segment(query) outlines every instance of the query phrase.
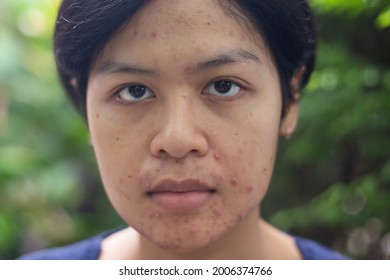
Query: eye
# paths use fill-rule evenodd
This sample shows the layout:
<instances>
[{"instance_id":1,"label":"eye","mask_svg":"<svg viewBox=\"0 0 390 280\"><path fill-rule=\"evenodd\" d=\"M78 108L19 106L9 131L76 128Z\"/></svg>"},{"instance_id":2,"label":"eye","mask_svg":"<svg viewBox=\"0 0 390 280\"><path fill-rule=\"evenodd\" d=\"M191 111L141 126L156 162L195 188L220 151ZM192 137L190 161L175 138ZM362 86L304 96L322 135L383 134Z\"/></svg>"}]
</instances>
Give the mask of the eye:
<instances>
[{"instance_id":1,"label":"eye","mask_svg":"<svg viewBox=\"0 0 390 280\"><path fill-rule=\"evenodd\" d=\"M238 94L241 90L241 86L234 82L226 79L227 80L219 80L214 82L207 86L205 90L204 91L205 93L220 97L232 97Z\"/></svg>"},{"instance_id":2,"label":"eye","mask_svg":"<svg viewBox=\"0 0 390 280\"><path fill-rule=\"evenodd\" d=\"M151 89L146 86L139 84L135 84L137 85L131 85L121 89L116 93L116 97L119 101L124 102L138 102L143 100L148 99L154 96L154 94Z\"/></svg>"}]
</instances>

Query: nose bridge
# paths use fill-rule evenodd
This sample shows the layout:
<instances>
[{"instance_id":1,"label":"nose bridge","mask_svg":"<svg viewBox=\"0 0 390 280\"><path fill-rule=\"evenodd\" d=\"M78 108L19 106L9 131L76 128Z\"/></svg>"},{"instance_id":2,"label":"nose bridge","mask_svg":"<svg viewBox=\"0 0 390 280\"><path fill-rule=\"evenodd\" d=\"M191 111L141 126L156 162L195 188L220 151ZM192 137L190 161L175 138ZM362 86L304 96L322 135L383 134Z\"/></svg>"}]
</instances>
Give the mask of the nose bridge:
<instances>
[{"instance_id":1,"label":"nose bridge","mask_svg":"<svg viewBox=\"0 0 390 280\"><path fill-rule=\"evenodd\" d=\"M167 100L166 108L164 113L163 128L166 130L165 133L172 133L178 136L181 134L185 135L194 128L195 122L195 118L193 105L188 95L184 93L180 93L175 96Z\"/></svg>"},{"instance_id":2,"label":"nose bridge","mask_svg":"<svg viewBox=\"0 0 390 280\"><path fill-rule=\"evenodd\" d=\"M152 142L151 149L153 154L159 156L164 155L168 155L175 158L181 158L185 156L189 153L195 153L199 155L202 155L207 152L207 142L202 128L196 114L196 101L192 100L190 95L183 92L172 93L165 101L163 113L160 118L158 131Z\"/></svg>"}]
</instances>

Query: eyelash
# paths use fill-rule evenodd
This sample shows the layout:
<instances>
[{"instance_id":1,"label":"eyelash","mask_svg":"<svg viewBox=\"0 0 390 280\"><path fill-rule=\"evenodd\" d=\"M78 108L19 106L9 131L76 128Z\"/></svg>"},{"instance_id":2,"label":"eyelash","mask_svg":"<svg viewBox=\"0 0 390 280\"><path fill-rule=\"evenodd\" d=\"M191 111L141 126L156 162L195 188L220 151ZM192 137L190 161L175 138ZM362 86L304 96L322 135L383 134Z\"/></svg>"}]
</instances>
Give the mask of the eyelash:
<instances>
[{"instance_id":1,"label":"eyelash","mask_svg":"<svg viewBox=\"0 0 390 280\"><path fill-rule=\"evenodd\" d=\"M213 80L206 85L201 91L203 95L208 95L215 99L225 100L229 100L233 99L238 96L240 96L240 92L246 89L246 87L242 85L243 84L236 81L237 80L227 77L221 77ZM137 91L141 89L146 91L150 95L156 96L153 91L147 86L143 84L139 83L134 83L130 84L127 84L120 87L114 92L114 97L118 102L127 104L131 103L135 103L150 99L151 97L129 100L124 100L120 95L124 90L132 88L138 87ZM220 93L221 95L207 93L206 90L210 90L210 87L214 86L214 91L215 89L216 83L222 83L222 87L227 85L229 88L228 93L232 88L236 87L236 91L232 96L228 95L224 95L224 93Z\"/></svg>"}]
</instances>

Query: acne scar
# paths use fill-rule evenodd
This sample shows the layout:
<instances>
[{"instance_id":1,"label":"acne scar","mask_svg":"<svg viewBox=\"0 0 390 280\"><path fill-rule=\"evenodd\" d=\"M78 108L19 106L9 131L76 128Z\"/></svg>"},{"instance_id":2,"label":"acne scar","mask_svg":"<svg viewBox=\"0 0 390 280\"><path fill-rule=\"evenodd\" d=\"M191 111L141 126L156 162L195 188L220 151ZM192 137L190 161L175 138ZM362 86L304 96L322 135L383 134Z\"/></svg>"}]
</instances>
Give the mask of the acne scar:
<instances>
[{"instance_id":1,"label":"acne scar","mask_svg":"<svg viewBox=\"0 0 390 280\"><path fill-rule=\"evenodd\" d=\"M244 190L248 193L250 193L254 190L253 189L252 187L248 187Z\"/></svg>"}]
</instances>

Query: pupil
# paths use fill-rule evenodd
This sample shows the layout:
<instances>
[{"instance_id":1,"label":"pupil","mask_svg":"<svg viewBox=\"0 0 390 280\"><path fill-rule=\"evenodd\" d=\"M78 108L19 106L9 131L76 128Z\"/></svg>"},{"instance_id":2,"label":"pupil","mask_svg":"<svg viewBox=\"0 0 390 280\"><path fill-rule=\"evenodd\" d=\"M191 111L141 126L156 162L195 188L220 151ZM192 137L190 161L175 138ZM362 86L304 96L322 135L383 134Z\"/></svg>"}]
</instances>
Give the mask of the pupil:
<instances>
[{"instance_id":1,"label":"pupil","mask_svg":"<svg viewBox=\"0 0 390 280\"><path fill-rule=\"evenodd\" d=\"M232 83L228 81L218 81L217 83L216 81L214 86L217 92L218 91L220 93L225 93L229 92L232 86Z\"/></svg>"},{"instance_id":2,"label":"pupil","mask_svg":"<svg viewBox=\"0 0 390 280\"><path fill-rule=\"evenodd\" d=\"M133 98L139 98L143 97L146 91L146 90L145 86L137 85L135 86L133 86L129 87L129 92Z\"/></svg>"}]
</instances>

